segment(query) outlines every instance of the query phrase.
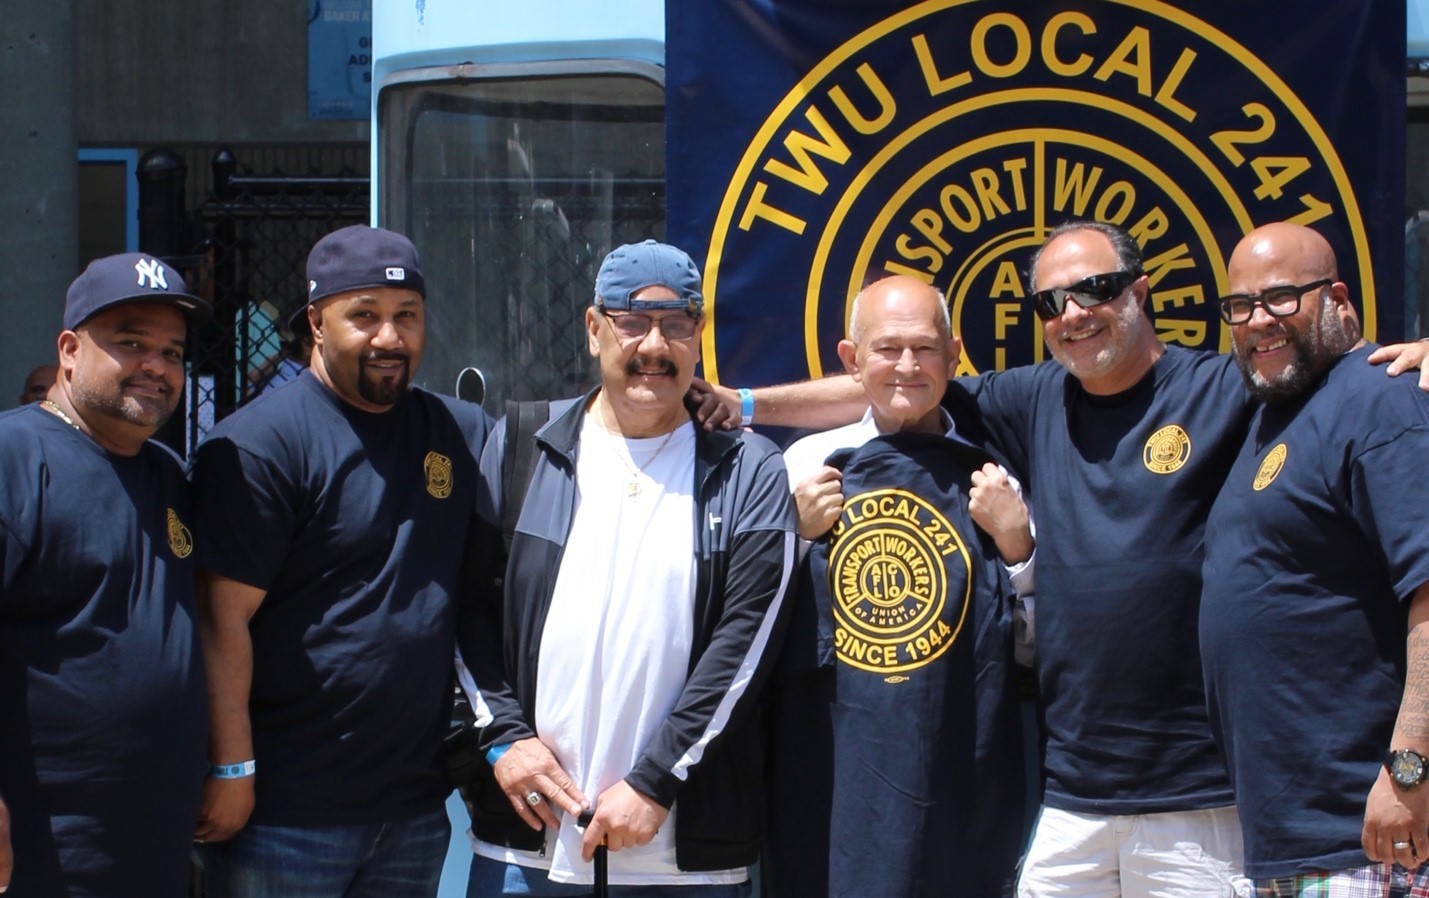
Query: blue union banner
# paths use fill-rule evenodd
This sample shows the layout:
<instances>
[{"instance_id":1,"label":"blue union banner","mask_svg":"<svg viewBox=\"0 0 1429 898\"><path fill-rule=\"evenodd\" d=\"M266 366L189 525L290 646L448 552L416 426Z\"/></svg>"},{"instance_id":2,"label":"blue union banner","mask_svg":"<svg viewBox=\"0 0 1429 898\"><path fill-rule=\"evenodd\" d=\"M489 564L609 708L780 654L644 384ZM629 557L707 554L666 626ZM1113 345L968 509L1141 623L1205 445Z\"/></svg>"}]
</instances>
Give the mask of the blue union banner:
<instances>
[{"instance_id":1,"label":"blue union banner","mask_svg":"<svg viewBox=\"0 0 1429 898\"><path fill-rule=\"evenodd\" d=\"M1237 238L1256 225L1285 218L1312 225L1332 240L1370 338L1402 335L1405 8L1401 0L1261 0L1090 0L1030 3L1025 0L929 0L924 3L814 0L669 0L667 14L669 238L703 259L710 321L704 344L705 375L724 383L759 384L833 373L852 296L883 273L912 274L944 291L965 347L960 371L971 373L1041 360L1045 352L1035 314L1022 302L1027 258L1050 228L1069 218L1096 217L1128 228L1142 243L1153 293L1147 307L1162 340L1215 351L1229 346L1214 303L1226 288L1225 261Z\"/></svg>"}]
</instances>

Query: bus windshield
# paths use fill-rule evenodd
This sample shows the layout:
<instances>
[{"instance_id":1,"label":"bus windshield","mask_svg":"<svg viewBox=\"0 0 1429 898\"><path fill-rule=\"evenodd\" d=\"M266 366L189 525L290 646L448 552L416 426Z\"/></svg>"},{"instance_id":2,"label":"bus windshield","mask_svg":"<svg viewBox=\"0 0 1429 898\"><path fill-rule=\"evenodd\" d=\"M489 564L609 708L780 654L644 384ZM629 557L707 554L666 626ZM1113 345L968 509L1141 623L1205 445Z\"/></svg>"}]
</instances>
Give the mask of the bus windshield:
<instances>
[{"instance_id":1,"label":"bus windshield","mask_svg":"<svg viewBox=\"0 0 1429 898\"><path fill-rule=\"evenodd\" d=\"M382 225L409 235L421 251L427 290L426 348L417 380L429 389L454 394L458 374L470 365L483 372L487 410L499 416L504 400L573 396L593 382L594 367L587 351L582 317L593 296L594 277L604 255L617 244L665 236L664 90L661 68L613 62L608 72L589 62L586 71L573 73L532 66L480 66L482 77L470 77L473 66L419 70L381 92L379 102Z\"/></svg>"}]
</instances>

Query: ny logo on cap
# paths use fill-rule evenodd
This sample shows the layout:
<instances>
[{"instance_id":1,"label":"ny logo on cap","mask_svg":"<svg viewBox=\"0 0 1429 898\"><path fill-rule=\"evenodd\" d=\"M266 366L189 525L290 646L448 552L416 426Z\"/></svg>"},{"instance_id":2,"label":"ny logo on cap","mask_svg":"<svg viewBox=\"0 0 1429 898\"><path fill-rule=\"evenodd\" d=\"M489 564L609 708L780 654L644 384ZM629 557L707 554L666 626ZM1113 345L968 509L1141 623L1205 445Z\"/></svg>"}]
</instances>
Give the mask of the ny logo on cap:
<instances>
[{"instance_id":1,"label":"ny logo on cap","mask_svg":"<svg viewBox=\"0 0 1429 898\"><path fill-rule=\"evenodd\" d=\"M390 281L401 281L405 280L405 270L401 267L387 267L385 273L386 279Z\"/></svg>"},{"instance_id":2,"label":"ny logo on cap","mask_svg":"<svg viewBox=\"0 0 1429 898\"><path fill-rule=\"evenodd\" d=\"M164 267L158 260L150 259L140 259L134 266L138 275L137 286L146 286L151 289L169 290L166 280L166 271Z\"/></svg>"}]
</instances>

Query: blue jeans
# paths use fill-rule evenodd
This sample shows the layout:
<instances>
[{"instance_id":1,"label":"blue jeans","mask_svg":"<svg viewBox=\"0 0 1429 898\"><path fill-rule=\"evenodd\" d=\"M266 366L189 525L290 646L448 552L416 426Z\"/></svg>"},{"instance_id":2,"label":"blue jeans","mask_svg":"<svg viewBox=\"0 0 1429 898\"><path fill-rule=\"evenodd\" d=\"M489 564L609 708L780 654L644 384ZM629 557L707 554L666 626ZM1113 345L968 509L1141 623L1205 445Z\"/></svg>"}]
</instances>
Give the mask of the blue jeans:
<instances>
[{"instance_id":1,"label":"blue jeans","mask_svg":"<svg viewBox=\"0 0 1429 898\"><path fill-rule=\"evenodd\" d=\"M247 826L231 841L197 846L207 898L435 898L452 829L443 806L413 817L379 823L325 827Z\"/></svg>"},{"instance_id":2,"label":"blue jeans","mask_svg":"<svg viewBox=\"0 0 1429 898\"><path fill-rule=\"evenodd\" d=\"M550 882L545 869L524 867L474 855L468 881L467 898L503 898L507 896L540 896L544 898L589 898L594 894L591 886ZM752 883L747 881L738 884L689 886L683 885L609 886L609 898L677 898L694 895L704 898L750 898L753 894Z\"/></svg>"}]
</instances>

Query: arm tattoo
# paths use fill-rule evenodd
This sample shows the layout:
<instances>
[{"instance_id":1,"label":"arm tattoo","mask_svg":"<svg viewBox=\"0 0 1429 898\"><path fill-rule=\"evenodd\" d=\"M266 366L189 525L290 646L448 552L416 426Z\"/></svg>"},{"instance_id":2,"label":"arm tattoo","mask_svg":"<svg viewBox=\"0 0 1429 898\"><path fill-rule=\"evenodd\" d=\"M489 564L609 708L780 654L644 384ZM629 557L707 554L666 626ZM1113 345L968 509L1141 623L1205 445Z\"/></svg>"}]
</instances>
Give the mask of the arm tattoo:
<instances>
[{"instance_id":1,"label":"arm tattoo","mask_svg":"<svg viewBox=\"0 0 1429 898\"><path fill-rule=\"evenodd\" d=\"M1420 738L1429 737L1429 628L1417 627L1409 634L1407 648L1406 682L1404 695L1399 715L1399 730L1404 737Z\"/></svg>"}]
</instances>

